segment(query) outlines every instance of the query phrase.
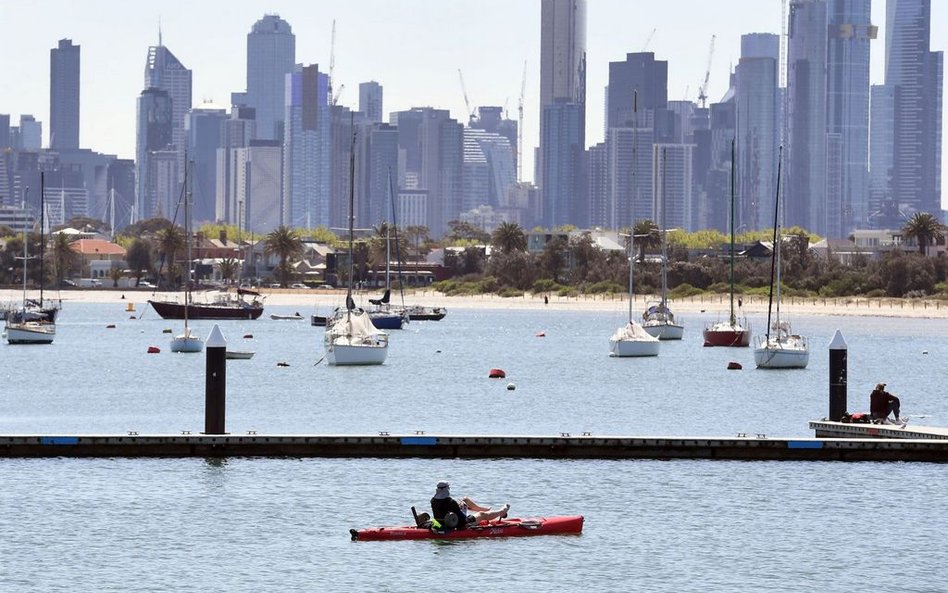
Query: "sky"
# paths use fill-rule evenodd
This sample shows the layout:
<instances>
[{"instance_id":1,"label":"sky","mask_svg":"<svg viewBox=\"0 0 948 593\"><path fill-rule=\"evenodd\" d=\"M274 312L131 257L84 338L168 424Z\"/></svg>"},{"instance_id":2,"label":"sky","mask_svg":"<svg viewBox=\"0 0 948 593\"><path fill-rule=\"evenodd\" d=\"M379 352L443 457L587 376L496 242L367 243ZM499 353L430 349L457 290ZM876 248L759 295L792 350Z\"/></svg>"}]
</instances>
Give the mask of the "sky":
<instances>
[{"instance_id":1,"label":"sky","mask_svg":"<svg viewBox=\"0 0 948 593\"><path fill-rule=\"evenodd\" d=\"M461 70L471 106L503 105L514 120L524 81L524 179L533 180L533 149L538 143L539 112L540 0L237 0L163 0L158 4L124 0L0 0L0 113L11 114L11 125L27 112L42 121L45 147L49 128L49 51L64 37L81 46L80 146L124 158L134 158L136 98L142 90L147 47L157 44L160 25L163 43L193 74L193 100L196 107L207 100L228 108L230 93L246 88L246 34L262 15L276 13L289 22L296 37L296 62L320 65L320 70L329 71L333 21L336 25L334 87L343 85L338 103L358 109L358 84L372 79L384 86L384 113L423 105L449 109L457 120L466 121L466 108L459 76ZM624 61L625 54L646 50L669 62L668 99L695 99L708 70L710 42L715 35L708 88L709 102L716 101L726 92L729 74L739 59L741 34L753 32L781 33L781 0L587 0L587 144L603 140L604 91L610 61ZM872 0L873 23L880 26L880 36L872 47L871 82L884 82L885 0ZM948 0L932 0L932 51L944 51L948 42ZM948 203L948 159L942 154L942 198Z\"/></svg>"}]
</instances>

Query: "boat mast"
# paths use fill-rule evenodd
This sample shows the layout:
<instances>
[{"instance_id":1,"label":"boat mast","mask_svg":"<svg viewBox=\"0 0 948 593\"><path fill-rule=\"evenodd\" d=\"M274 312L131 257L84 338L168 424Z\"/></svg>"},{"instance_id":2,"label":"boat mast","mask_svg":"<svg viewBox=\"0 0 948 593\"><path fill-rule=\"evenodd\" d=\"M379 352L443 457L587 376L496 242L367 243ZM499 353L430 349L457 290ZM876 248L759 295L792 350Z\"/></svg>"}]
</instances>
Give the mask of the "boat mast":
<instances>
[{"instance_id":1,"label":"boat mast","mask_svg":"<svg viewBox=\"0 0 948 593\"><path fill-rule=\"evenodd\" d=\"M185 282L185 299L184 314L185 340L190 336L188 329L188 317L191 289L191 267L192 263L191 258L191 235L190 231L191 225L189 202L191 197L190 179L188 175L188 164L186 161L184 174L185 196L184 212L185 222L185 234L187 245L187 276Z\"/></svg>"},{"instance_id":2,"label":"boat mast","mask_svg":"<svg viewBox=\"0 0 948 593\"><path fill-rule=\"evenodd\" d=\"M732 138L731 153L731 192L730 215L730 268L729 272L730 280L730 323L732 329L736 326L736 318L734 308L734 258L735 236L735 140Z\"/></svg>"},{"instance_id":3,"label":"boat mast","mask_svg":"<svg viewBox=\"0 0 948 593\"><path fill-rule=\"evenodd\" d=\"M352 299L352 289L354 269L353 235L354 231L354 188L355 156L356 133L354 127L350 124L352 131L352 135L350 155L349 221L349 239L348 243L349 253L349 269L347 287L346 307L347 311L347 322L351 323L351 314L354 303ZM351 331L351 324L348 329Z\"/></svg>"},{"instance_id":4,"label":"boat mast","mask_svg":"<svg viewBox=\"0 0 948 593\"><path fill-rule=\"evenodd\" d=\"M774 298L774 282L777 259L779 257L778 234L778 224L779 200L781 180L782 158L782 152L783 146L781 145L778 151L778 162L777 179L774 210L774 222L773 245L771 275L768 308L768 316L765 343L765 346L769 346L771 326L771 320Z\"/></svg>"},{"instance_id":5,"label":"boat mast","mask_svg":"<svg viewBox=\"0 0 948 593\"><path fill-rule=\"evenodd\" d=\"M26 208L29 187L25 187L24 191L22 204L24 215L23 248L23 317L22 321L26 321L27 295L27 285L28 237L27 213Z\"/></svg>"},{"instance_id":6,"label":"boat mast","mask_svg":"<svg viewBox=\"0 0 948 593\"><path fill-rule=\"evenodd\" d=\"M629 278L628 282L629 300L629 323L633 322L633 304L634 294L633 290L634 248L634 209L635 201L633 197L630 209L630 218L631 224L629 232ZM633 91L633 119L632 142L632 165L631 169L632 195L636 196L635 170L637 163L636 159L637 147L637 89Z\"/></svg>"},{"instance_id":7,"label":"boat mast","mask_svg":"<svg viewBox=\"0 0 948 593\"><path fill-rule=\"evenodd\" d=\"M402 308L404 308L404 282L402 276L402 268L400 254L398 234L397 217L395 194L395 190L391 173L391 169L389 167L389 187L392 211L392 216L394 231L395 247L397 262L397 270Z\"/></svg>"},{"instance_id":8,"label":"boat mast","mask_svg":"<svg viewBox=\"0 0 948 593\"><path fill-rule=\"evenodd\" d=\"M662 264L661 273L662 283L661 308L664 315L667 311L667 241L666 218L666 167L667 163L666 148L663 147L661 152L662 166L662 178L661 204L662 248Z\"/></svg>"},{"instance_id":9,"label":"boat mast","mask_svg":"<svg viewBox=\"0 0 948 593\"><path fill-rule=\"evenodd\" d=\"M41 188L40 203L40 300L40 307L42 310L43 304L43 294L45 275L44 265L45 245L45 202L44 198L45 188L45 172L41 172L40 179Z\"/></svg>"}]
</instances>

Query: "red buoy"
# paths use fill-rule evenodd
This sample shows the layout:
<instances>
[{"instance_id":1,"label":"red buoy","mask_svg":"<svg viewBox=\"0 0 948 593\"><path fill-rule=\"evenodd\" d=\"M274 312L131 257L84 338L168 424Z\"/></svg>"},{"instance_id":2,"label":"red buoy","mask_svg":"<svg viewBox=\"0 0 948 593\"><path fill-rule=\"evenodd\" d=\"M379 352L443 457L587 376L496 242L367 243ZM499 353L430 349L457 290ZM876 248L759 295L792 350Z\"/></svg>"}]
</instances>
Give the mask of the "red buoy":
<instances>
[{"instance_id":1,"label":"red buoy","mask_svg":"<svg viewBox=\"0 0 948 593\"><path fill-rule=\"evenodd\" d=\"M736 361L732 361L728 363L727 368L729 370L740 370L742 369L742 365Z\"/></svg>"},{"instance_id":2,"label":"red buoy","mask_svg":"<svg viewBox=\"0 0 948 593\"><path fill-rule=\"evenodd\" d=\"M160 349L156 346L149 346L147 350L147 353L160 353Z\"/></svg>"},{"instance_id":3,"label":"red buoy","mask_svg":"<svg viewBox=\"0 0 948 593\"><path fill-rule=\"evenodd\" d=\"M489 372L489 378L506 378L506 373L502 369L496 368L492 368Z\"/></svg>"}]
</instances>

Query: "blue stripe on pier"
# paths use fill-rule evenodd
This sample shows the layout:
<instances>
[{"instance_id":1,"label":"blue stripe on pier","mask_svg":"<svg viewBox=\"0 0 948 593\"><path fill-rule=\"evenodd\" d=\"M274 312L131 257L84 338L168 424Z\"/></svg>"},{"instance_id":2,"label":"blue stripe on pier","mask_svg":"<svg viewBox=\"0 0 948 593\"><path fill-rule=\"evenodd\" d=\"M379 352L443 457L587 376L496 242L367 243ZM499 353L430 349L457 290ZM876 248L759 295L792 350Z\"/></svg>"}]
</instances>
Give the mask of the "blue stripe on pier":
<instances>
[{"instance_id":1,"label":"blue stripe on pier","mask_svg":"<svg viewBox=\"0 0 948 593\"><path fill-rule=\"evenodd\" d=\"M437 437L401 437L401 445L428 446L437 445Z\"/></svg>"},{"instance_id":2,"label":"blue stripe on pier","mask_svg":"<svg viewBox=\"0 0 948 593\"><path fill-rule=\"evenodd\" d=\"M79 441L78 437L40 437L40 443L43 445L77 445Z\"/></svg>"},{"instance_id":3,"label":"blue stripe on pier","mask_svg":"<svg viewBox=\"0 0 948 593\"><path fill-rule=\"evenodd\" d=\"M793 449L823 449L823 441L788 441L787 444L788 448Z\"/></svg>"}]
</instances>

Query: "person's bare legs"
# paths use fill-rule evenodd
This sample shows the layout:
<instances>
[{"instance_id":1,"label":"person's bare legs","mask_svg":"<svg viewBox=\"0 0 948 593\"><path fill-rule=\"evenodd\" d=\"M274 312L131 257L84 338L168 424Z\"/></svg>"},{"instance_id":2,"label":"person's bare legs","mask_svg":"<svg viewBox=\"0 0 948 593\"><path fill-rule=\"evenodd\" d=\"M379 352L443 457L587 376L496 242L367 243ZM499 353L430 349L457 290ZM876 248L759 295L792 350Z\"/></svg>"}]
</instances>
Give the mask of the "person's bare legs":
<instances>
[{"instance_id":1,"label":"person's bare legs","mask_svg":"<svg viewBox=\"0 0 948 593\"><path fill-rule=\"evenodd\" d=\"M492 521L499 518L506 517L508 511L510 507L508 503L497 509L489 509L480 511L476 511L469 513L477 522L484 521Z\"/></svg>"}]
</instances>

